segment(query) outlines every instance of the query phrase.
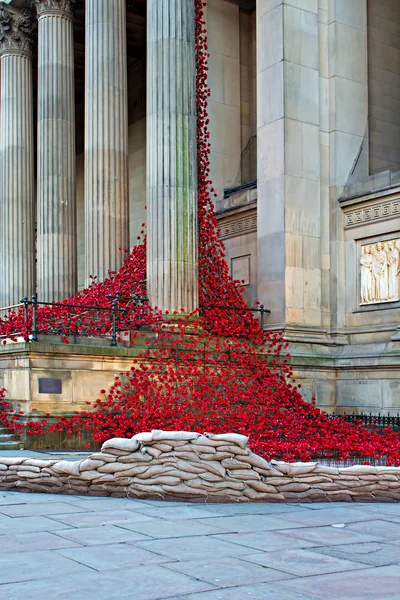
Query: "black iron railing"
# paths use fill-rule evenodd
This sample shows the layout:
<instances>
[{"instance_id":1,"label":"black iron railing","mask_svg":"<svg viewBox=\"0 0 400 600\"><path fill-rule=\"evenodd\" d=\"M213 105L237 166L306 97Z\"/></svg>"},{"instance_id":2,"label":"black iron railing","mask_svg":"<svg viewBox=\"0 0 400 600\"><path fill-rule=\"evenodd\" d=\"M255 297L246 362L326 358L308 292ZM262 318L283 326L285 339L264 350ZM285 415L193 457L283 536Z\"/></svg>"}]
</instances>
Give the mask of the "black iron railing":
<instances>
[{"instance_id":1,"label":"black iron railing","mask_svg":"<svg viewBox=\"0 0 400 600\"><path fill-rule=\"evenodd\" d=\"M36 342L39 334L46 335L65 335L93 337L111 337L111 346L116 347L120 331L127 331L135 328L148 311L148 297L135 293L128 297L122 296L119 292L115 296L109 295L107 297L111 303L109 307L93 305L75 304L76 303L39 302L37 296L33 295L31 299L24 297L20 302L24 309L25 330L30 340ZM47 318L45 327L40 327L38 320L38 307L51 307L56 312Z\"/></svg>"},{"instance_id":2,"label":"black iron railing","mask_svg":"<svg viewBox=\"0 0 400 600\"><path fill-rule=\"evenodd\" d=\"M135 292L129 296L124 296L118 292L106 296L109 306L89 305L72 302L39 302L37 295L22 298L20 303L0 310L0 317L4 322L17 316L16 327L9 335L1 335L3 339L9 337L14 338L21 337L34 342L38 342L38 336L60 336L77 344L77 337L103 338L111 339L111 346L115 348L122 339L122 334L139 329L144 330L148 329L148 315L151 310L148 298L141 294ZM216 316L232 313L239 314L252 313L260 315L260 324L263 329L265 316L271 312L263 305L253 308L239 306L211 305L206 307L201 307L200 314L210 311L215 311ZM46 311L38 311L47 308L52 310ZM181 321L177 315L177 321Z\"/></svg>"},{"instance_id":3,"label":"black iron railing","mask_svg":"<svg viewBox=\"0 0 400 600\"><path fill-rule=\"evenodd\" d=\"M199 310L204 311L206 307L208 309L212 309L224 311L235 311L243 313L249 312L256 313L260 313L260 325L263 330L265 322L265 316L272 312L262 304L258 308L244 307L235 307L220 305L207 305L207 307L201 306Z\"/></svg>"},{"instance_id":4,"label":"black iron railing","mask_svg":"<svg viewBox=\"0 0 400 600\"><path fill-rule=\"evenodd\" d=\"M375 426L381 428L391 426L395 428L400 428L400 414L393 415L389 413L385 414L377 413L379 414L368 413L348 413L344 412L343 414L327 414L328 418L332 419L339 418L344 418L347 422L352 423L361 423L366 426Z\"/></svg>"}]
</instances>

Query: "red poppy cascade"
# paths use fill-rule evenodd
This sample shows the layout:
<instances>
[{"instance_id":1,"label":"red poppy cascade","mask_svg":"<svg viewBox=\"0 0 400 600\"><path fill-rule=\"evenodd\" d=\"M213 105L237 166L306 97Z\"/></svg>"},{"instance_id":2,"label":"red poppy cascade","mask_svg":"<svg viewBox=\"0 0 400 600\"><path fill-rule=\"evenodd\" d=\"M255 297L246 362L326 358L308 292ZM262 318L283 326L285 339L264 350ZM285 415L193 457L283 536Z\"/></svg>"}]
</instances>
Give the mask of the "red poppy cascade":
<instances>
[{"instance_id":1,"label":"red poppy cascade","mask_svg":"<svg viewBox=\"0 0 400 600\"><path fill-rule=\"evenodd\" d=\"M264 333L250 312L211 308L217 306L246 308L241 283L230 278L212 201L215 194L210 179L210 141L208 111L209 89L207 83L208 51L203 0L195 0L196 46L198 202L199 240L199 295L202 312L187 316L176 314L173 325L166 325L158 308L153 307L133 316L130 311L121 317L120 329L132 330L135 325L132 345L141 337L145 349L138 354L130 371L117 377L109 391L101 390L98 400L70 418L58 416L55 424L48 425L47 420L24 422L23 413L11 414L5 390L0 391L0 423L18 433L41 434L57 431L91 437L97 443L113 437L130 437L139 432L155 429L208 431L215 433L237 432L249 436L251 450L265 457L292 461L324 456L345 459L353 456L379 458L385 457L387 464L400 465L400 437L389 427L381 433L337 419L330 419L313 405L304 401L292 377L287 346L277 334ZM102 282L93 279L92 285L74 297L65 300L64 304L110 307L110 298L120 292L122 299L134 292L145 296L146 264L146 237L143 227L142 236L131 252L127 252L121 268ZM90 311L73 311L67 306L61 309L48 306L37 309L38 328L43 332L57 328L67 341L68 334L95 331L105 334L111 330L111 315L99 323ZM16 340L16 333L31 325L21 310L0 322L0 335Z\"/></svg>"}]
</instances>

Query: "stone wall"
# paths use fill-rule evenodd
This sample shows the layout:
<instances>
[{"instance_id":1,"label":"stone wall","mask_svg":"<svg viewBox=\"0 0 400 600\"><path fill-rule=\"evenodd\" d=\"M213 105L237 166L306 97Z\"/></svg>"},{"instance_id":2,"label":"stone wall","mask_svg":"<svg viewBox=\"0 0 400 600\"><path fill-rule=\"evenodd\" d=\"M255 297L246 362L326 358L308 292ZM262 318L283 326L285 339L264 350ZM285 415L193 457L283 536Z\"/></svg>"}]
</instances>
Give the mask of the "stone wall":
<instances>
[{"instance_id":1,"label":"stone wall","mask_svg":"<svg viewBox=\"0 0 400 600\"><path fill-rule=\"evenodd\" d=\"M208 0L205 14L208 38L209 60L208 83L211 94L209 101L210 135L211 150L210 159L210 177L220 200L223 196L223 190L241 184L241 97L240 78L241 74L240 55L240 34L239 7L231 2L223 0Z\"/></svg>"},{"instance_id":2,"label":"stone wall","mask_svg":"<svg viewBox=\"0 0 400 600\"><path fill-rule=\"evenodd\" d=\"M322 466L314 462L298 463L269 462L250 451L247 437L233 433L215 435L190 432L174 432L155 430L138 434L131 439L111 439L104 443L100 452L78 462L0 457L0 489L51 493L144 498L155 498L200 501L302 501L400 501L400 468L390 467L355 466L347 468L337 468Z\"/></svg>"},{"instance_id":3,"label":"stone wall","mask_svg":"<svg viewBox=\"0 0 400 600\"><path fill-rule=\"evenodd\" d=\"M396 2L385 2L381 0L368 0L368 45L369 97L369 148L370 172L374 173L388 169L395 171L400 170L400 73L399 69L400 61L400 5Z\"/></svg>"}]
</instances>

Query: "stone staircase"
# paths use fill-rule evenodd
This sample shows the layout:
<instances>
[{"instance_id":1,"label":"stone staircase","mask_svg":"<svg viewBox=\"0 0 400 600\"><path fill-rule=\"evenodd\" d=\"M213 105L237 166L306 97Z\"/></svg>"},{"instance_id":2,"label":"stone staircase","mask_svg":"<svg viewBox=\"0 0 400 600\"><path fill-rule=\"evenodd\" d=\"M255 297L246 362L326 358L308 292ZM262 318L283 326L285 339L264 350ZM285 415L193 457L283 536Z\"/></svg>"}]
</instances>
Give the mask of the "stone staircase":
<instances>
[{"instance_id":1,"label":"stone staircase","mask_svg":"<svg viewBox=\"0 0 400 600\"><path fill-rule=\"evenodd\" d=\"M20 440L18 435L11 432L5 427L0 426L0 452L3 450L19 450L22 448L22 444Z\"/></svg>"}]
</instances>

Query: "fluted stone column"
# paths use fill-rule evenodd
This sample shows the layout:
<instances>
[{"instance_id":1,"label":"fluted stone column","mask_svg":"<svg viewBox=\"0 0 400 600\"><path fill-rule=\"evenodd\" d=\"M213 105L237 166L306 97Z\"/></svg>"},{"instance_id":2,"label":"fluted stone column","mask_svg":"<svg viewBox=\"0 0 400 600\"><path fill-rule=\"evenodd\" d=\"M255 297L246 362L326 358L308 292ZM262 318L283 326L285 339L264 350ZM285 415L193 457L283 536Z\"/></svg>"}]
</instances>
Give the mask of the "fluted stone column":
<instances>
[{"instance_id":1,"label":"fluted stone column","mask_svg":"<svg viewBox=\"0 0 400 600\"><path fill-rule=\"evenodd\" d=\"M32 294L35 288L34 275L35 262L34 247L34 162L33 129L32 74L32 51L30 35L32 20L30 11L25 10L18 12L11 10L0 9L0 101L1 105L0 118L0 215L1 222L0 247L0 306L7 306L19 302L23 296Z\"/></svg>"},{"instance_id":2,"label":"fluted stone column","mask_svg":"<svg viewBox=\"0 0 400 600\"><path fill-rule=\"evenodd\" d=\"M151 303L164 310L178 310L183 307L187 313L198 307L197 190L196 151L196 100L194 0L147 0L147 188L148 228L147 265L148 292Z\"/></svg>"},{"instance_id":3,"label":"fluted stone column","mask_svg":"<svg viewBox=\"0 0 400 600\"><path fill-rule=\"evenodd\" d=\"M75 126L73 17L71 0L35 0L38 17L38 81L37 192L37 291L41 301L61 300L76 293L77 281L76 250L76 171Z\"/></svg>"},{"instance_id":4,"label":"fluted stone column","mask_svg":"<svg viewBox=\"0 0 400 600\"><path fill-rule=\"evenodd\" d=\"M86 0L86 29L85 138L85 252L86 276L88 281L91 274L103 279L108 275L108 271L117 269L121 264L123 256L119 249L128 247L128 144L127 87L126 8L126 0Z\"/></svg>"}]
</instances>

